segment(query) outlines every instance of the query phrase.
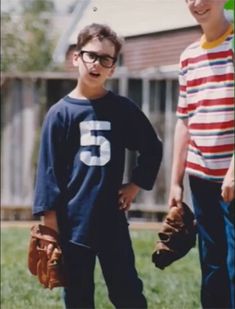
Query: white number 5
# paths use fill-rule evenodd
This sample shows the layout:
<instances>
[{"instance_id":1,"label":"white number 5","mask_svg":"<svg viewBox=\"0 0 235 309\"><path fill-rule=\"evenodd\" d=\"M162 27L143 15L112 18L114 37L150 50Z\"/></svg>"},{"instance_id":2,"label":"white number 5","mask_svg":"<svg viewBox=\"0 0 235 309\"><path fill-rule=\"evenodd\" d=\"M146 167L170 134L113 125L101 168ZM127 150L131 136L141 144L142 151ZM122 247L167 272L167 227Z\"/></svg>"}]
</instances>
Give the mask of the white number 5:
<instances>
[{"instance_id":1,"label":"white number 5","mask_svg":"<svg viewBox=\"0 0 235 309\"><path fill-rule=\"evenodd\" d=\"M111 130L111 126L110 122L106 121L96 121L90 120L92 121L84 121L80 123L81 141L80 139L81 146L99 146L100 150L100 155L98 156L92 156L92 155L91 151L82 150L80 154L80 160L84 163L89 166L103 166L107 163L109 162L111 155L111 151L110 142L103 136L98 136L92 135L92 131L109 131Z\"/></svg>"}]
</instances>

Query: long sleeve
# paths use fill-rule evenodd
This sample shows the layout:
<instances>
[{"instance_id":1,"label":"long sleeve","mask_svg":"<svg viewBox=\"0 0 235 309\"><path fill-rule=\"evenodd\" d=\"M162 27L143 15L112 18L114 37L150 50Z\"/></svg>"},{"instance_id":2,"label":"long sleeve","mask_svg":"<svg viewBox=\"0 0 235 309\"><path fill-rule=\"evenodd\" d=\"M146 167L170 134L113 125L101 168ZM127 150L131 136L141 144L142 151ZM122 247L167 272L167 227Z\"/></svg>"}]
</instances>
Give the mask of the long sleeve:
<instances>
[{"instance_id":1,"label":"long sleeve","mask_svg":"<svg viewBox=\"0 0 235 309\"><path fill-rule=\"evenodd\" d=\"M128 126L126 130L127 134L126 138L127 140L127 147L128 149L137 151L138 155L136 165L132 172L131 181L147 191L152 189L159 170L162 158L162 143L157 135L154 130L152 126L147 118L139 108L133 104L132 109L130 112L129 117Z\"/></svg>"},{"instance_id":2,"label":"long sleeve","mask_svg":"<svg viewBox=\"0 0 235 309\"><path fill-rule=\"evenodd\" d=\"M39 154L38 165L36 177L35 192L34 196L33 211L33 215L42 215L45 211L55 209L63 199L63 189L65 186L65 169L64 146L63 136L64 136L63 128L59 119L57 115L52 111L48 112L43 125L42 130Z\"/></svg>"}]
</instances>

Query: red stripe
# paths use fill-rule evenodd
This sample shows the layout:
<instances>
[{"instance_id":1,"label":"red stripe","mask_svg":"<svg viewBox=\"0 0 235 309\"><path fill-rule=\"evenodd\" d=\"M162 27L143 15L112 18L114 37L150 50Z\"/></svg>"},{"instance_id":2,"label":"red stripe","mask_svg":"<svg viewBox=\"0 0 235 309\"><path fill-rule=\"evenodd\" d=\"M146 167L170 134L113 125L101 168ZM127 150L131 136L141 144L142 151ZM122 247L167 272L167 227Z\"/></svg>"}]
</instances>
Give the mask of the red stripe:
<instances>
[{"instance_id":1,"label":"red stripe","mask_svg":"<svg viewBox=\"0 0 235 309\"><path fill-rule=\"evenodd\" d=\"M208 124L203 123L199 123L191 124L190 127L192 129L211 130L209 129L220 129L233 128L234 126L234 121L226 121L228 122L211 123L206 123Z\"/></svg>"},{"instance_id":2,"label":"red stripe","mask_svg":"<svg viewBox=\"0 0 235 309\"><path fill-rule=\"evenodd\" d=\"M226 174L227 170L228 169L219 169L215 170L213 169L205 168L197 164L191 162L187 162L186 165L186 167L188 167L196 171L200 171L210 176L210 175L213 176L224 176Z\"/></svg>"},{"instance_id":3,"label":"red stripe","mask_svg":"<svg viewBox=\"0 0 235 309\"><path fill-rule=\"evenodd\" d=\"M181 91L185 92L186 90L186 86L180 85L180 89L179 87L180 91Z\"/></svg>"},{"instance_id":4,"label":"red stripe","mask_svg":"<svg viewBox=\"0 0 235 309\"><path fill-rule=\"evenodd\" d=\"M196 103L194 104L190 104L188 105L188 109L189 111L193 111L196 110L197 107L201 105L200 103Z\"/></svg>"},{"instance_id":5,"label":"red stripe","mask_svg":"<svg viewBox=\"0 0 235 309\"><path fill-rule=\"evenodd\" d=\"M218 153L222 152L233 151L234 149L234 145L232 144L223 145L213 146L200 146L196 145L194 141L190 140L190 145L199 150L205 153Z\"/></svg>"},{"instance_id":6,"label":"red stripe","mask_svg":"<svg viewBox=\"0 0 235 309\"><path fill-rule=\"evenodd\" d=\"M234 98L232 97L228 98L223 98L217 99L203 100L198 102L198 103L202 103L203 106L214 106L219 105L217 106L224 105L232 105L233 107L234 103Z\"/></svg>"},{"instance_id":7,"label":"red stripe","mask_svg":"<svg viewBox=\"0 0 235 309\"><path fill-rule=\"evenodd\" d=\"M177 109L177 113L183 114L187 114L187 108L183 108L178 106Z\"/></svg>"},{"instance_id":8,"label":"red stripe","mask_svg":"<svg viewBox=\"0 0 235 309\"><path fill-rule=\"evenodd\" d=\"M188 59L182 61L182 66L184 67L188 65L189 64L197 63L201 61L208 60L212 60L224 58L231 56L232 58L232 52L231 50L227 50L227 51L212 53L201 55L197 57L192 58L188 58Z\"/></svg>"},{"instance_id":9,"label":"red stripe","mask_svg":"<svg viewBox=\"0 0 235 309\"><path fill-rule=\"evenodd\" d=\"M211 106L220 106L222 107L223 105L230 106L234 106L234 98L230 97L232 98L223 98L219 99L203 100L199 101L196 103L188 104L188 108L190 111L194 111L198 106L206 106L204 107Z\"/></svg>"},{"instance_id":10,"label":"red stripe","mask_svg":"<svg viewBox=\"0 0 235 309\"><path fill-rule=\"evenodd\" d=\"M190 87L201 85L210 82L224 82L233 81L234 79L234 74L232 73L230 73L228 74L212 76L209 76L202 78L192 80L187 82L187 86Z\"/></svg>"}]
</instances>

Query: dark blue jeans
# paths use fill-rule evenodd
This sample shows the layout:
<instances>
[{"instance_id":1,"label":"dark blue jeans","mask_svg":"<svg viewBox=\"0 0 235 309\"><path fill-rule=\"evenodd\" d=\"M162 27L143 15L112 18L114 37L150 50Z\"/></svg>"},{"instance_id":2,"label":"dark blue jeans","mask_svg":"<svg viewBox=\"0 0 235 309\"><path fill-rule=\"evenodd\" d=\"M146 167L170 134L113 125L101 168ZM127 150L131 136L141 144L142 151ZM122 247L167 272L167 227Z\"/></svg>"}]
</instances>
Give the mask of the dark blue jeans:
<instances>
[{"instance_id":1,"label":"dark blue jeans","mask_svg":"<svg viewBox=\"0 0 235 309\"><path fill-rule=\"evenodd\" d=\"M225 203L221 197L221 184L204 180L191 176L189 177L195 215L197 221L199 240L199 251L202 275L201 294L201 302L203 308L235 308L234 298L235 300L235 240L234 217L234 202L230 203Z\"/></svg>"},{"instance_id":2,"label":"dark blue jeans","mask_svg":"<svg viewBox=\"0 0 235 309\"><path fill-rule=\"evenodd\" d=\"M66 251L66 257L69 275L69 286L64 289L64 299L66 308L95 308L94 297L95 286L94 283L94 273L96 257L98 257L106 284L107 286L109 298L115 308L147 308L146 300L143 294L143 286L142 282L138 277L135 267L135 260L128 228L127 224L125 224L114 238L110 236L110 241L101 245L98 253L96 253L90 249L73 244L69 244Z\"/></svg>"}]
</instances>

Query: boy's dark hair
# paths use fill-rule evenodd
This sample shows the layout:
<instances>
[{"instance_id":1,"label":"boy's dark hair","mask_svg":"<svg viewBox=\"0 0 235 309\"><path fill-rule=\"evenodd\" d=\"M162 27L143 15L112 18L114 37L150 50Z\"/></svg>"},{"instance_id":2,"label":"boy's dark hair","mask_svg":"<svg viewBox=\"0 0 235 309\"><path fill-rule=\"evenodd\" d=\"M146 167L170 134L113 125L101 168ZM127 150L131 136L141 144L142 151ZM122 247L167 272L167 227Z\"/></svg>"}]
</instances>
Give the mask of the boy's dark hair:
<instances>
[{"instance_id":1,"label":"boy's dark hair","mask_svg":"<svg viewBox=\"0 0 235 309\"><path fill-rule=\"evenodd\" d=\"M117 57L121 49L123 41L122 38L118 37L117 33L115 32L107 25L92 23L81 30L77 38L76 50L80 51L82 47L88 42L94 38L98 38L101 42L104 38L109 40L114 44L115 50L115 57Z\"/></svg>"}]
</instances>

